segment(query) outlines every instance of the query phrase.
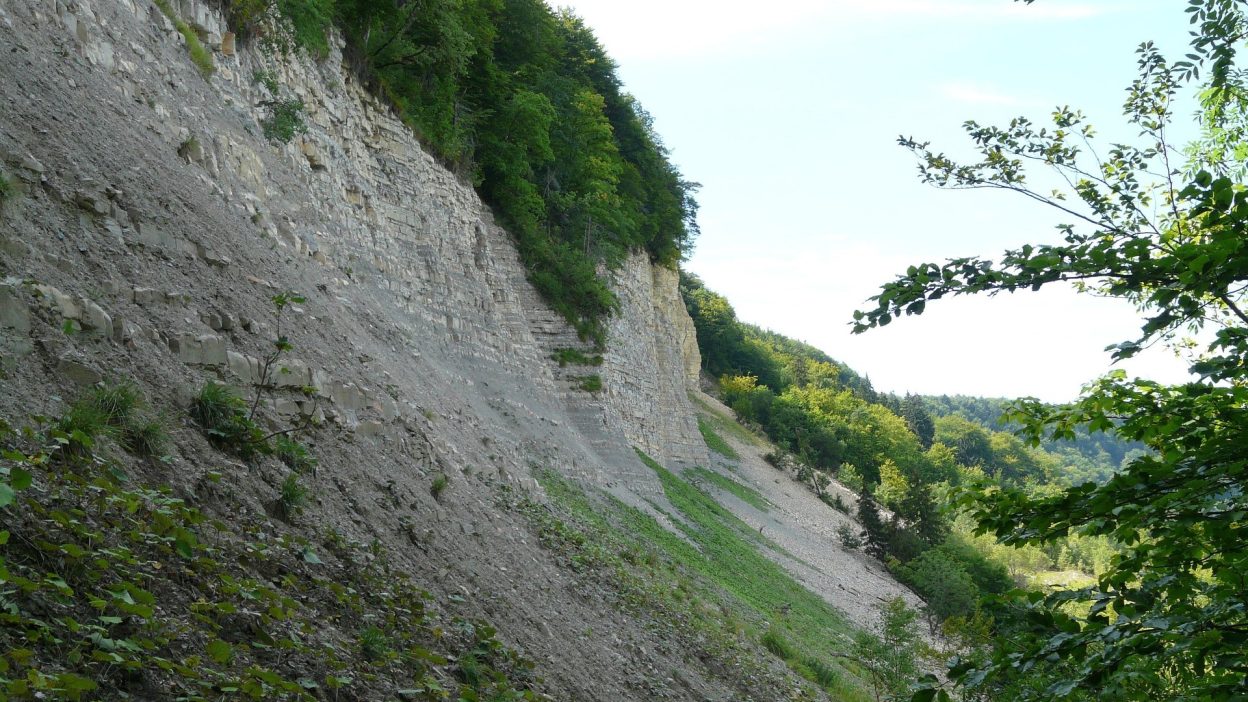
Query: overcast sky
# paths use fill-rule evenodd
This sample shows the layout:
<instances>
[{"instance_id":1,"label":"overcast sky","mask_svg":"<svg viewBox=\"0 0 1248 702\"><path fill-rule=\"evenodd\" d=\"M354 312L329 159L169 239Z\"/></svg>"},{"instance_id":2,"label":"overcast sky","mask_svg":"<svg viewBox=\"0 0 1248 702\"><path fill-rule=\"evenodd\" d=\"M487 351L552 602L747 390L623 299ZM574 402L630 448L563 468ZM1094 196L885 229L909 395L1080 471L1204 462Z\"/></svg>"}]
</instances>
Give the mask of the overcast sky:
<instances>
[{"instance_id":1,"label":"overcast sky","mask_svg":"<svg viewBox=\"0 0 1248 702\"><path fill-rule=\"evenodd\" d=\"M889 391L1072 399L1083 384L1110 368L1104 346L1133 336L1141 321L1127 304L1058 290L975 299L941 300L924 314L857 337L848 332L852 313L885 282L911 264L961 255L996 256L1004 248L1028 241L1056 241L1057 214L1004 193L941 192L917 182L914 159L894 143L900 134L913 135L954 153L966 150L960 126L965 119L998 124L1020 113L1042 121L1058 104L1081 108L1111 137L1131 138L1119 115L1124 89L1135 76L1135 46L1152 39L1176 58L1185 47L1187 23L1180 3L1169 0L1042 0L1030 6L1005 0L579 0L557 3L582 15L617 61L626 87L645 106L686 177L701 183L701 236L686 268L729 299L742 319L812 343ZM1182 365L1163 350L1127 369L1164 380L1180 379Z\"/></svg>"}]
</instances>

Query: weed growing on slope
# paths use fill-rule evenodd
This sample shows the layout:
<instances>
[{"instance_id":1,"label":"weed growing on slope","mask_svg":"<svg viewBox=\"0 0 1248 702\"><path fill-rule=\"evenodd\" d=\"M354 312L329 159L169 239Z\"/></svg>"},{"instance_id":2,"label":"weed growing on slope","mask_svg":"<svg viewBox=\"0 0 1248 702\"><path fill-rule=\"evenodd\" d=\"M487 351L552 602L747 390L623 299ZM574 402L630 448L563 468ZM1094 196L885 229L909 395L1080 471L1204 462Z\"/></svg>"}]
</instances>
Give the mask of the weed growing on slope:
<instances>
[{"instance_id":1,"label":"weed growing on slope","mask_svg":"<svg viewBox=\"0 0 1248 702\"><path fill-rule=\"evenodd\" d=\"M168 0L153 0L153 2L169 20L185 40L190 58L205 78L211 76L215 69L210 51L203 45L195 31L178 15Z\"/></svg>"},{"instance_id":2,"label":"weed growing on slope","mask_svg":"<svg viewBox=\"0 0 1248 702\"><path fill-rule=\"evenodd\" d=\"M584 391L592 393L596 393L602 390L603 384L601 376L592 373L591 375L581 376L577 378L579 388Z\"/></svg>"},{"instance_id":3,"label":"weed growing on slope","mask_svg":"<svg viewBox=\"0 0 1248 702\"><path fill-rule=\"evenodd\" d=\"M293 473L285 478L281 484L277 504L278 511L282 518L289 520L298 515L307 501L308 492L306 487L301 483L297 474Z\"/></svg>"},{"instance_id":4,"label":"weed growing on slope","mask_svg":"<svg viewBox=\"0 0 1248 702\"><path fill-rule=\"evenodd\" d=\"M215 382L208 382L201 389L198 395L193 399L190 412L192 417L200 426L211 443L217 448L245 459L269 452L270 448L263 430L250 418L247 403L226 386Z\"/></svg>"},{"instance_id":5,"label":"weed growing on slope","mask_svg":"<svg viewBox=\"0 0 1248 702\"><path fill-rule=\"evenodd\" d=\"M766 512L770 509L771 505L764 497L755 490L721 474L700 467L687 470L685 475L695 481L709 483L720 489L730 493L758 510Z\"/></svg>"},{"instance_id":6,"label":"weed growing on slope","mask_svg":"<svg viewBox=\"0 0 1248 702\"><path fill-rule=\"evenodd\" d=\"M747 676L762 674L750 648L742 645L743 637L761 646L768 621L781 617L775 628L793 640L794 655L790 667L801 676L817 682L812 660L833 673L822 677L835 681L828 690L841 699L853 702L871 700L863 670L842 668L835 654L849 647L851 628L837 611L802 586L758 550L768 546L757 533L688 482L662 468L639 452L661 478L668 498L681 514L672 516L682 535L667 530L649 515L609 497L607 505L598 504L574 484L551 471L538 471L536 477L559 510L554 512L544 505L521 503L520 510L529 517L543 545L563 555L569 565L585 574L597 574L619 591L623 608L641 610L680 624L681 633L695 632L703 654L741 668Z\"/></svg>"},{"instance_id":7,"label":"weed growing on slope","mask_svg":"<svg viewBox=\"0 0 1248 702\"><path fill-rule=\"evenodd\" d=\"M697 418L699 429L708 448L717 453L729 459L735 460L739 459L739 455L715 430L708 419L700 415Z\"/></svg>"},{"instance_id":8,"label":"weed growing on slope","mask_svg":"<svg viewBox=\"0 0 1248 702\"><path fill-rule=\"evenodd\" d=\"M16 194L16 188L8 177L4 174L0 172L0 208L8 201L14 198Z\"/></svg>"},{"instance_id":9,"label":"weed growing on slope","mask_svg":"<svg viewBox=\"0 0 1248 702\"><path fill-rule=\"evenodd\" d=\"M557 362L561 368L569 365L592 366L601 366L604 360L601 354L589 355L578 349L567 347L557 349L555 353L550 357Z\"/></svg>"},{"instance_id":10,"label":"weed growing on slope","mask_svg":"<svg viewBox=\"0 0 1248 702\"><path fill-rule=\"evenodd\" d=\"M380 550L365 556L349 552L341 565L322 562L305 541L283 534L266 520L214 520L174 496L168 487L145 487L120 478L123 471L107 457L89 452L68 456L60 421L18 432L0 418L0 625L10 645L0 645L0 699L17 701L158 698L205 702L222 699L277 699L295 701L398 698L429 702L451 699L533 701L531 665L503 646L488 624L440 617L429 595L394 570ZM341 624L359 619L371 622L388 653L354 646ZM460 671L465 659L471 659L471 676Z\"/></svg>"},{"instance_id":11,"label":"weed growing on slope","mask_svg":"<svg viewBox=\"0 0 1248 702\"><path fill-rule=\"evenodd\" d=\"M449 478L444 474L439 474L433 478L430 488L430 492L435 500L440 500L440 497L449 485Z\"/></svg>"},{"instance_id":12,"label":"weed growing on slope","mask_svg":"<svg viewBox=\"0 0 1248 702\"><path fill-rule=\"evenodd\" d=\"M274 455L278 458L288 467L297 473L302 474L314 473L318 463L317 459L312 456L305 445L285 434L274 437L273 448Z\"/></svg>"},{"instance_id":13,"label":"weed growing on slope","mask_svg":"<svg viewBox=\"0 0 1248 702\"><path fill-rule=\"evenodd\" d=\"M810 660L821 661L840 669L840 659L851 644L853 628L837 610L799 583L781 567L768 558L760 549L776 547L758 537L758 533L718 504L707 494L638 451L640 459L656 473L668 499L681 515L672 521L700 550L700 557L688 564L734 596L760 620L770 620L793 644L795 657L786 660L794 671L809 679ZM867 699L867 693L860 683L862 671L848 669L849 676L838 676L837 688L830 691L844 699Z\"/></svg>"}]
</instances>

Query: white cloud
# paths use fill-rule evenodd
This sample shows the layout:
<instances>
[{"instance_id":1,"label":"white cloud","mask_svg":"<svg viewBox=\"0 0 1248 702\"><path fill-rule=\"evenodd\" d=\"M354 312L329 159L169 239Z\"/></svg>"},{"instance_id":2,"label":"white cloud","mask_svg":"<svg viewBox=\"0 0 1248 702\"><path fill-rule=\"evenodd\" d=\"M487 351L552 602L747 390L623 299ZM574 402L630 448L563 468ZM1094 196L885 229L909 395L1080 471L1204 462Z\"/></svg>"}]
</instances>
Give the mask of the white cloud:
<instances>
[{"instance_id":1,"label":"white cloud","mask_svg":"<svg viewBox=\"0 0 1248 702\"><path fill-rule=\"evenodd\" d=\"M737 52L791 38L794 30L817 25L840 29L859 22L884 19L930 21L950 20L971 21L1068 21L1086 19L1118 10L1113 6L1053 0L1030 6L1008 0L773 0L764 5L752 0L547 0L552 6L569 7L588 22L613 56L622 61L697 56L726 51Z\"/></svg>"}]
</instances>

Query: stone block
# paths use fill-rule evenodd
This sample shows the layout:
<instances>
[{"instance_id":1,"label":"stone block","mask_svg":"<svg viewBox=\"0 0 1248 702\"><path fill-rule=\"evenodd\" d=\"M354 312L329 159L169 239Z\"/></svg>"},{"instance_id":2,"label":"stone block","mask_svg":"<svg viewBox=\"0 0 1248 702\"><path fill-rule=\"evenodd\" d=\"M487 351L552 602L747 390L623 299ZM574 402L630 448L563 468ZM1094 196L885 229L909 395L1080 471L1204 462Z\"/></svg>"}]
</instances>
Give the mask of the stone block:
<instances>
[{"instance_id":1,"label":"stone block","mask_svg":"<svg viewBox=\"0 0 1248 702\"><path fill-rule=\"evenodd\" d=\"M259 361L236 351L227 351L227 364L230 372L243 382L249 384L253 384L258 381L259 369Z\"/></svg>"},{"instance_id":2,"label":"stone block","mask_svg":"<svg viewBox=\"0 0 1248 702\"><path fill-rule=\"evenodd\" d=\"M113 340L119 343L128 344L142 335L142 329L136 324L121 317L114 317L112 325L112 336Z\"/></svg>"},{"instance_id":3,"label":"stone block","mask_svg":"<svg viewBox=\"0 0 1248 702\"><path fill-rule=\"evenodd\" d=\"M378 436L384 433L385 428L383 423L373 420L366 420L360 422L355 429L356 435L364 437L371 437Z\"/></svg>"},{"instance_id":4,"label":"stone block","mask_svg":"<svg viewBox=\"0 0 1248 702\"><path fill-rule=\"evenodd\" d=\"M148 306L156 304L164 300L164 295L159 291L152 288L136 287L132 289L132 299L135 304L142 306Z\"/></svg>"},{"instance_id":5,"label":"stone block","mask_svg":"<svg viewBox=\"0 0 1248 702\"><path fill-rule=\"evenodd\" d=\"M101 334L111 334L113 329L113 319L104 309L94 302L85 298L80 303L82 314L80 320L85 330Z\"/></svg>"},{"instance_id":6,"label":"stone block","mask_svg":"<svg viewBox=\"0 0 1248 702\"><path fill-rule=\"evenodd\" d=\"M0 327L14 329L19 332L24 333L29 332L31 327L29 310L27 305L15 288L5 285L0 285Z\"/></svg>"},{"instance_id":7,"label":"stone block","mask_svg":"<svg viewBox=\"0 0 1248 702\"><path fill-rule=\"evenodd\" d=\"M219 336L213 335L200 335L196 340L200 347L201 360L200 363L211 366L221 366L226 365L228 361L226 345L225 339Z\"/></svg>"},{"instance_id":8,"label":"stone block","mask_svg":"<svg viewBox=\"0 0 1248 702\"><path fill-rule=\"evenodd\" d=\"M280 388L300 388L311 384L311 371L306 365L297 361L279 361L273 377L273 384Z\"/></svg>"},{"instance_id":9,"label":"stone block","mask_svg":"<svg viewBox=\"0 0 1248 702\"><path fill-rule=\"evenodd\" d=\"M100 382L103 378L101 374L92 368L73 358L63 357L58 360L57 373L74 383L83 386L90 386Z\"/></svg>"},{"instance_id":10,"label":"stone block","mask_svg":"<svg viewBox=\"0 0 1248 702\"><path fill-rule=\"evenodd\" d=\"M82 317L82 310L71 296L64 293L57 288L47 285L38 285L34 288L41 294L45 305L59 313L64 318L77 320Z\"/></svg>"}]
</instances>

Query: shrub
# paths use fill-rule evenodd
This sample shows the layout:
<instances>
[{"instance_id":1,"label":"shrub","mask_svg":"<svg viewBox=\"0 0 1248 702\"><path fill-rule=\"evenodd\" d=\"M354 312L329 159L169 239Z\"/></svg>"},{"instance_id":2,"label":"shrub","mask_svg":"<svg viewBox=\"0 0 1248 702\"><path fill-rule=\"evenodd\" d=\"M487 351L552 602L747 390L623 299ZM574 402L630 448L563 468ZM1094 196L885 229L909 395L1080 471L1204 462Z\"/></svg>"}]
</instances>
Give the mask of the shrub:
<instances>
[{"instance_id":1,"label":"shrub","mask_svg":"<svg viewBox=\"0 0 1248 702\"><path fill-rule=\"evenodd\" d=\"M273 447L274 453L284 464L297 473L305 474L309 472L314 472L318 462L301 442L293 439L286 435L280 435L275 438Z\"/></svg>"},{"instance_id":2,"label":"shrub","mask_svg":"<svg viewBox=\"0 0 1248 702\"><path fill-rule=\"evenodd\" d=\"M120 440L123 447L129 452L139 456L148 458L160 456L163 452L168 440L168 433L163 421L158 419L142 418L134 418L122 428Z\"/></svg>"},{"instance_id":3,"label":"shrub","mask_svg":"<svg viewBox=\"0 0 1248 702\"><path fill-rule=\"evenodd\" d=\"M282 100L270 100L263 103L269 110L269 115L260 121L264 135L270 142L285 144L290 142L296 135L307 133L307 128L303 116L304 106L303 102L296 98Z\"/></svg>"},{"instance_id":4,"label":"shrub","mask_svg":"<svg viewBox=\"0 0 1248 702\"><path fill-rule=\"evenodd\" d=\"M560 367L565 367L570 364L574 365L591 366L600 366L603 362L603 356L599 354L589 355L575 348L560 348L550 357L554 360L557 361Z\"/></svg>"},{"instance_id":5,"label":"shrub","mask_svg":"<svg viewBox=\"0 0 1248 702\"><path fill-rule=\"evenodd\" d=\"M257 84L263 87L274 97L278 94L280 86L277 76L274 72L260 69L256 69L253 73L252 77L253 83Z\"/></svg>"},{"instance_id":6,"label":"shrub","mask_svg":"<svg viewBox=\"0 0 1248 702\"><path fill-rule=\"evenodd\" d=\"M444 492L449 485L449 478L443 474L439 474L433 480L430 487L430 493L436 500L440 500L440 495Z\"/></svg>"},{"instance_id":7,"label":"shrub","mask_svg":"<svg viewBox=\"0 0 1248 702\"><path fill-rule=\"evenodd\" d=\"M602 390L603 385L601 377L596 374L584 376L579 378L579 388L584 391L592 393L596 393Z\"/></svg>"},{"instance_id":8,"label":"shrub","mask_svg":"<svg viewBox=\"0 0 1248 702\"><path fill-rule=\"evenodd\" d=\"M270 450L263 431L250 419L246 402L223 385L209 382L204 385L199 394L192 402L190 413L193 419L201 426L210 442L216 447L245 459L253 457L257 453L266 453Z\"/></svg>"},{"instance_id":9,"label":"shrub","mask_svg":"<svg viewBox=\"0 0 1248 702\"><path fill-rule=\"evenodd\" d=\"M898 568L897 572L901 580L915 589L924 599L930 612L941 620L954 616L966 616L971 614L975 609L980 592L970 576L962 566L939 549L933 549L923 553L908 563Z\"/></svg>"},{"instance_id":10,"label":"shrub","mask_svg":"<svg viewBox=\"0 0 1248 702\"><path fill-rule=\"evenodd\" d=\"M280 515L286 519L292 518L298 514L306 503L307 497L307 489L300 483L298 474L292 473L285 478L281 485L277 505Z\"/></svg>"},{"instance_id":11,"label":"shrub","mask_svg":"<svg viewBox=\"0 0 1248 702\"><path fill-rule=\"evenodd\" d=\"M848 522L842 522L837 529L837 534L842 546L849 550L854 551L858 550L862 547L863 543L861 536Z\"/></svg>"},{"instance_id":12,"label":"shrub","mask_svg":"<svg viewBox=\"0 0 1248 702\"><path fill-rule=\"evenodd\" d=\"M375 626L369 626L360 632L358 640L361 656L371 662L380 662L389 652L389 641L382 630Z\"/></svg>"}]
</instances>

